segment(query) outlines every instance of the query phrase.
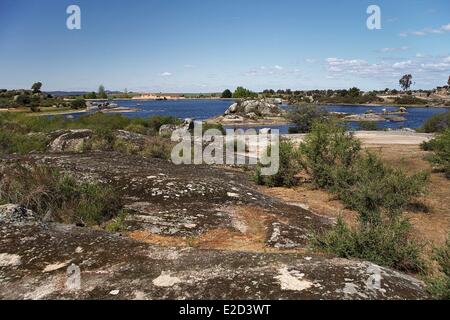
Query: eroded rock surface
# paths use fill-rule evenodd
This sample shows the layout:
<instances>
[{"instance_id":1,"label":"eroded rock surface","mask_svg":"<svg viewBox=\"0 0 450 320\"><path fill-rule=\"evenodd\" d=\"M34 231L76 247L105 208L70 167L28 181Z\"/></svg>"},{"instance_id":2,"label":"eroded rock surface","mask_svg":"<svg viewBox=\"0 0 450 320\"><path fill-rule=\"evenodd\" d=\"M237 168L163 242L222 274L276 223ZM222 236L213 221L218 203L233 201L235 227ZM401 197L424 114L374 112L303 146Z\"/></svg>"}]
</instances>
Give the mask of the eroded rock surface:
<instances>
[{"instance_id":1,"label":"eroded rock surface","mask_svg":"<svg viewBox=\"0 0 450 320\"><path fill-rule=\"evenodd\" d=\"M324 299L415 299L426 298L421 283L413 278L369 263L330 258L314 255L271 253L258 253L166 247L141 243L117 235L85 228L55 224L38 224L23 226L2 222L0 229L0 299L64 299L68 298L95 299ZM80 270L80 288L68 285L67 266L77 266Z\"/></svg>"},{"instance_id":2,"label":"eroded rock surface","mask_svg":"<svg viewBox=\"0 0 450 320\"><path fill-rule=\"evenodd\" d=\"M176 166L166 161L106 152L93 152L80 154L39 154L2 156L0 166L10 166L19 163L27 165L35 164L56 167L82 180L96 180L110 185L121 191L125 198L125 207L129 214L121 235L85 228L39 221L32 212L17 207L0 207L0 299L94 298L99 299L371 299L414 299L427 298L421 282L411 277L366 262L345 260L316 254L308 250L308 240L313 232L328 226L331 222L302 208L288 204L260 193L246 175L240 172L207 166ZM74 290L68 284L68 271L81 270L81 288Z\"/></svg>"}]
</instances>

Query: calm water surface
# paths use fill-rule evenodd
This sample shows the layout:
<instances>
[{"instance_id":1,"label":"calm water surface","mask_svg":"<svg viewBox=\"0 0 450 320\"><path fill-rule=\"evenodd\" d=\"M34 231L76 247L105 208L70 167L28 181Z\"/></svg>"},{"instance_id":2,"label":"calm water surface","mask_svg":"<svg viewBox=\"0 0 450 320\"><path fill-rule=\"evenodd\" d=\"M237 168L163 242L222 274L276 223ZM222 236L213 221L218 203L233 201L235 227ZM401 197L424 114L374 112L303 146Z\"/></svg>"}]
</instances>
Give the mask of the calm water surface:
<instances>
[{"instance_id":1,"label":"calm water surface","mask_svg":"<svg viewBox=\"0 0 450 320\"><path fill-rule=\"evenodd\" d=\"M119 100L114 102L123 107L129 107L141 109L137 112L122 114L130 118L143 117L149 117L157 115L168 115L183 119L186 118L193 118L197 120L203 120L223 114L224 112L233 102L228 100L189 100L167 101ZM379 122L378 126L381 128L410 128L417 129L430 117L436 114L446 112L449 108L435 108L416 107L412 108L408 108L408 113L405 115L406 121L402 122ZM362 114L369 110L373 110L377 113L381 113L384 108L390 111L398 110L394 107L385 107L381 106L377 107L367 106L345 106L326 106L325 108L332 112L342 112L354 114ZM264 126L279 129L281 133L288 133L289 124L279 126ZM357 128L357 123L349 123L349 128ZM287 108L287 106L282 107Z\"/></svg>"}]
</instances>

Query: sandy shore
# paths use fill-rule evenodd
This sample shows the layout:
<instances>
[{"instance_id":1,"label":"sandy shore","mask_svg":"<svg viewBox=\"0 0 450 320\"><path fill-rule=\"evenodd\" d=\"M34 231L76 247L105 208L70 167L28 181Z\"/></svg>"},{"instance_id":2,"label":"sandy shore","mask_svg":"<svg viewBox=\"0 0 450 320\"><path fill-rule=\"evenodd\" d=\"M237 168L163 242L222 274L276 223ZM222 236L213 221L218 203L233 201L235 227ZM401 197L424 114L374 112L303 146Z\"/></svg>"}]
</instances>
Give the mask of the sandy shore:
<instances>
[{"instance_id":1,"label":"sandy shore","mask_svg":"<svg viewBox=\"0 0 450 320\"><path fill-rule=\"evenodd\" d=\"M363 144L368 145L418 145L433 138L433 134L422 133L418 133L403 131L355 131L355 137L361 140ZM300 142L304 140L305 134L286 134L281 137L287 138L296 142Z\"/></svg>"}]
</instances>

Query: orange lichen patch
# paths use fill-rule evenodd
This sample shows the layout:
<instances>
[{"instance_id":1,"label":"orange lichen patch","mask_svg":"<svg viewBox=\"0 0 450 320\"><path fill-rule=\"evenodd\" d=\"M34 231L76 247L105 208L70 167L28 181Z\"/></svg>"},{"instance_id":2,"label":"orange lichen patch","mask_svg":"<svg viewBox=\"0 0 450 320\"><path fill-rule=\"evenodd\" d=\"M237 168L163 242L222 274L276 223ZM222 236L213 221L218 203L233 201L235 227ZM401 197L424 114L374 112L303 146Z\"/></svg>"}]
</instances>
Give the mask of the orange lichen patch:
<instances>
[{"instance_id":1,"label":"orange lichen patch","mask_svg":"<svg viewBox=\"0 0 450 320\"><path fill-rule=\"evenodd\" d=\"M274 188L260 187L259 191L293 205L301 206L319 215L335 219L340 215L342 215L345 221L351 224L355 224L357 217L357 212L345 208L342 202L340 201L333 195L328 192L318 189L313 188L309 185L305 184L294 188Z\"/></svg>"},{"instance_id":2,"label":"orange lichen patch","mask_svg":"<svg viewBox=\"0 0 450 320\"><path fill-rule=\"evenodd\" d=\"M266 245L268 226L271 222L276 220L286 222L285 219L278 219L273 215L268 214L263 208L254 206L241 206L226 209L233 218L233 228L223 228L210 230L196 237L192 237L188 238L184 237L164 236L153 234L148 231L143 230L131 232L126 235L135 240L165 246L188 247L194 247L202 249L215 249L235 251L256 252L280 252L281 250L273 248ZM282 250L284 253L295 252L302 252L305 250L300 249L296 250Z\"/></svg>"},{"instance_id":3,"label":"orange lichen patch","mask_svg":"<svg viewBox=\"0 0 450 320\"><path fill-rule=\"evenodd\" d=\"M232 212L234 229L222 229L212 230L204 234L197 239L196 246L201 248L231 250L256 251L265 251L267 248L265 243L267 235L267 223L274 219L273 217L266 214L262 208L256 207L241 206L232 209Z\"/></svg>"}]
</instances>

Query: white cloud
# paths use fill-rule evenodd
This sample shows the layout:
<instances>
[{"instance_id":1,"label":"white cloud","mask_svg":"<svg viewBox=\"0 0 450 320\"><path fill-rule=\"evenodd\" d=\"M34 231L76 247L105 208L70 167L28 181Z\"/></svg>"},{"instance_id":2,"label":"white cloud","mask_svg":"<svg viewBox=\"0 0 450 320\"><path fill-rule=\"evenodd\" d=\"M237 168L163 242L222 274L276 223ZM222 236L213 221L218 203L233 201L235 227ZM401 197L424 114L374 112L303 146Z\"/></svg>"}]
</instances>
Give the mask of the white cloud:
<instances>
[{"instance_id":1,"label":"white cloud","mask_svg":"<svg viewBox=\"0 0 450 320\"><path fill-rule=\"evenodd\" d=\"M172 76L172 73L168 72L164 72L159 75L166 77L167 76Z\"/></svg>"},{"instance_id":2,"label":"white cloud","mask_svg":"<svg viewBox=\"0 0 450 320\"><path fill-rule=\"evenodd\" d=\"M419 36L424 36L430 34L442 34L446 32L450 32L450 23L448 24L440 26L442 27L436 28L428 28L421 30L410 32L403 32L398 35L402 37L407 37L408 35Z\"/></svg>"},{"instance_id":3,"label":"white cloud","mask_svg":"<svg viewBox=\"0 0 450 320\"><path fill-rule=\"evenodd\" d=\"M389 52L393 52L406 51L410 49L408 46L404 46L400 47L388 48L383 48L378 51L385 53Z\"/></svg>"},{"instance_id":4,"label":"white cloud","mask_svg":"<svg viewBox=\"0 0 450 320\"><path fill-rule=\"evenodd\" d=\"M316 62L316 59L311 59L309 58L304 60L308 63L312 63L311 64Z\"/></svg>"},{"instance_id":5,"label":"white cloud","mask_svg":"<svg viewBox=\"0 0 450 320\"><path fill-rule=\"evenodd\" d=\"M282 66L276 65L275 64L274 69L279 70L283 70L284 68Z\"/></svg>"},{"instance_id":6,"label":"white cloud","mask_svg":"<svg viewBox=\"0 0 450 320\"><path fill-rule=\"evenodd\" d=\"M450 72L450 55L440 56L417 55L409 59L394 61L390 58L381 60L375 63L369 63L368 61L360 59L350 59L330 58L326 59L326 65L329 76L344 78L350 76L358 78L370 78L385 82L391 82L395 81L402 75L406 73L411 73L417 81L437 81L442 78L446 78Z\"/></svg>"}]
</instances>

